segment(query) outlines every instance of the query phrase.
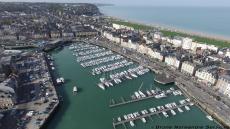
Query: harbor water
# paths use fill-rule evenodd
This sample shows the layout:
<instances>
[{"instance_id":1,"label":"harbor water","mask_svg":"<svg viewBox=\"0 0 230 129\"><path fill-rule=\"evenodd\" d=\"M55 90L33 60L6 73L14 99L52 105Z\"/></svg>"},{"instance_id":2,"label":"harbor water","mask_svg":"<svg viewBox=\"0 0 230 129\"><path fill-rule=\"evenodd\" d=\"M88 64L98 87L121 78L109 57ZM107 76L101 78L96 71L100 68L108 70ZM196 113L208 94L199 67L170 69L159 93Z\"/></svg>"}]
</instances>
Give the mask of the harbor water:
<instances>
[{"instance_id":1,"label":"harbor water","mask_svg":"<svg viewBox=\"0 0 230 129\"><path fill-rule=\"evenodd\" d=\"M158 99L153 98L134 103L112 108L109 107L110 101L111 99L118 100L122 97L126 98L130 98L131 94L132 94L139 89L141 84L143 83L141 90L143 91L150 88L154 89L158 87L163 90L172 87L177 88L174 84L165 85L157 84L154 80L154 73L149 72L137 78L130 80L126 80L121 83L107 89L103 90L97 86L100 77L107 77L115 71L93 76L91 73L91 69L97 66L83 68L76 60L76 56L73 55L73 51L67 48L69 47L65 47L61 50L52 51L51 55L55 61L56 73L59 77L64 77L65 81L65 84L57 87L57 93L63 97L63 101L57 111L49 122L46 128L49 129L113 129L112 123L114 118L115 119L120 116L123 117L123 115L147 109L161 105L165 105L167 103L174 102L178 103L178 101L186 98L183 96L170 96L166 98ZM140 120L134 121L135 127L131 127L129 123L126 123L127 128L138 129L152 129L158 126L201 126L205 128L207 126L217 126L217 123L213 122L206 118L206 114L200 110L196 105L189 107L192 110L186 111L184 107L181 109L185 111L182 113L178 112L178 110L175 110L176 114L174 117L169 111L168 113L169 117L167 118L161 114L152 116L152 120L146 117L147 122L145 124ZM74 96L72 91L74 86L78 86L78 93ZM139 64L134 64L134 65L119 69L119 70L123 70L134 66ZM124 126L117 126L117 129L124 129Z\"/></svg>"}]
</instances>

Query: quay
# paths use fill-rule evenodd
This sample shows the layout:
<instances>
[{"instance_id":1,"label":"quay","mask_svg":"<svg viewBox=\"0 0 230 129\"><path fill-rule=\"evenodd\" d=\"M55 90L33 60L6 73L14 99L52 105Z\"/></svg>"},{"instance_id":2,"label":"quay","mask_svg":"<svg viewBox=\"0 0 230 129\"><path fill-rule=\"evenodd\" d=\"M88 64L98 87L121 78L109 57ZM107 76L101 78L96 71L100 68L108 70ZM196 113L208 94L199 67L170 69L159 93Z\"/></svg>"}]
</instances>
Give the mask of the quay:
<instances>
[{"instance_id":1,"label":"quay","mask_svg":"<svg viewBox=\"0 0 230 129\"><path fill-rule=\"evenodd\" d=\"M169 77L171 76L164 74L166 73L161 73L163 74L156 74L154 80L155 81L158 83L165 85L168 84L174 83L174 77Z\"/></svg>"},{"instance_id":2,"label":"quay","mask_svg":"<svg viewBox=\"0 0 230 129\"><path fill-rule=\"evenodd\" d=\"M179 108L189 105L193 104L190 102L189 102L179 105L169 108L167 108L154 112L152 112L145 114L132 118L124 120L119 121L115 121L115 119L112 124L113 124L113 128L116 129L116 126L121 125L123 125L126 129L125 123L129 123L128 122L144 118L148 117L151 118L151 116L159 114L165 112L175 109Z\"/></svg>"}]
</instances>

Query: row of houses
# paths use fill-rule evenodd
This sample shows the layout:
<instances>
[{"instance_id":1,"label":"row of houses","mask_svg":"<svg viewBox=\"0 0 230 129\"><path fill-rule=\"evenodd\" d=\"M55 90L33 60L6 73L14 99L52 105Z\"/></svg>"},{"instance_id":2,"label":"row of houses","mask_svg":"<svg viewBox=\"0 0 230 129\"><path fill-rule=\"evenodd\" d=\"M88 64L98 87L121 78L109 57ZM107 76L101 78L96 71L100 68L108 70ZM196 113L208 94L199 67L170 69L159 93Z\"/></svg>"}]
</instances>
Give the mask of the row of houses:
<instances>
[{"instance_id":1,"label":"row of houses","mask_svg":"<svg viewBox=\"0 0 230 129\"><path fill-rule=\"evenodd\" d=\"M63 38L84 37L90 37L97 36L98 34L98 32L94 30L89 28L90 29L81 29L74 31L55 31L45 32L33 33L25 34L25 36L22 36L17 34L11 35L0 35L0 40L17 40L34 39L41 39L58 38Z\"/></svg>"},{"instance_id":2,"label":"row of houses","mask_svg":"<svg viewBox=\"0 0 230 129\"><path fill-rule=\"evenodd\" d=\"M117 44L119 44L123 47L130 49L135 50L140 53L144 54L150 57L158 60L165 63L167 65L173 69L178 70L195 78L200 82L208 86L215 86L221 93L228 94L230 95L230 90L225 90L229 85L230 87L230 81L228 81L228 77L230 78L228 74L221 75L220 72L220 68L218 63L214 63L212 62L219 61L220 63L219 57L218 59L214 59L215 56L209 55L211 56L206 56L204 62L201 61L202 57L201 59L191 59L186 56L186 54L173 52L166 52L161 49L152 48L147 44L149 43L143 43L141 39L142 38L134 38L132 37L137 37L139 36L128 35L133 33L133 31L126 30L126 31L120 28L119 27L120 31L115 31L112 29L105 30L103 33L103 36ZM183 51L191 52L186 50L194 50L198 48L198 47L202 49L206 49L217 52L218 48L214 46L210 45L196 43L192 41L193 40L189 38L185 38L177 37L171 40L166 39L169 43L173 44L174 47L181 47ZM158 33L154 33L152 37L163 40L165 38L163 37L162 37L161 33L157 32ZM144 39L148 39L146 36ZM224 70L228 70L230 69L226 69Z\"/></svg>"},{"instance_id":3,"label":"row of houses","mask_svg":"<svg viewBox=\"0 0 230 129\"><path fill-rule=\"evenodd\" d=\"M163 35L162 33L158 32L154 32L153 40L166 42L173 45L175 47L180 47L185 50L190 50L190 51L195 53L197 49L201 49L204 50L206 49L217 52L219 48L214 45L209 45L204 43L194 42L193 39L186 37L176 36L172 38L164 36Z\"/></svg>"}]
</instances>

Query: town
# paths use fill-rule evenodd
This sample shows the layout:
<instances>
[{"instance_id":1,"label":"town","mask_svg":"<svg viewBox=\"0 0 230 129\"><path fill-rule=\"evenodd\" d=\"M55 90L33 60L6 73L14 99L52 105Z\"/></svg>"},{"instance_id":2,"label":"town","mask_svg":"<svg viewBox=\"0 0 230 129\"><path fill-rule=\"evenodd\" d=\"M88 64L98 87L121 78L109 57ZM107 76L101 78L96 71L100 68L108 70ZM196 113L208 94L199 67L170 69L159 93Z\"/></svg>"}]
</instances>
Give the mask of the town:
<instances>
[{"instance_id":1,"label":"town","mask_svg":"<svg viewBox=\"0 0 230 129\"><path fill-rule=\"evenodd\" d=\"M167 78L174 82L189 98L213 117L225 127L230 127L230 121L229 117L230 113L230 43L228 48L223 48L207 43L194 41L192 37L170 36L164 36L160 29L151 29L147 30L135 29L133 27L115 23L114 19L103 15L95 5L91 4L82 4L30 3L8 3L0 2L0 89L0 126L7 129L18 128L41 128L49 117L59 105L60 98L55 89L57 83L53 71L55 71L53 64L54 61L47 51L50 46L56 48L67 44L81 41L98 46L103 47L91 50L86 53L79 53L82 57L77 60L82 61L113 54L112 51L132 60L153 71L164 79L155 79L160 83L167 83ZM117 64L117 68L110 65L92 69L92 74L98 74L133 64L133 62L129 62L126 60ZM94 60L96 61L87 62L80 64L84 67L87 67L99 64L101 60ZM100 55L84 56L95 52L101 52ZM104 48L112 50L103 53ZM121 59L124 57L118 56L112 57ZM104 62L112 58L105 58Z\"/></svg>"}]
</instances>

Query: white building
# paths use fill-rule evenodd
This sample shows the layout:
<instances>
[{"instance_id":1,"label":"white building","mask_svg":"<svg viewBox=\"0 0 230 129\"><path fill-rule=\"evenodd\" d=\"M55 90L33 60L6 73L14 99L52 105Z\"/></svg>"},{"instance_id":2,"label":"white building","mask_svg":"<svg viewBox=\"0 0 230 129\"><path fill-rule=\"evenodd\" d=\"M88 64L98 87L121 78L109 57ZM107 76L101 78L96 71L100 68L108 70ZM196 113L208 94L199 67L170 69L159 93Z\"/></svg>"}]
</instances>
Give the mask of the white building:
<instances>
[{"instance_id":1,"label":"white building","mask_svg":"<svg viewBox=\"0 0 230 129\"><path fill-rule=\"evenodd\" d=\"M166 65L171 66L171 67L176 69L180 69L181 63L181 61L174 56L167 56L166 55L165 60Z\"/></svg>"},{"instance_id":2,"label":"white building","mask_svg":"<svg viewBox=\"0 0 230 129\"><path fill-rule=\"evenodd\" d=\"M144 54L148 54L148 50L149 50L147 46L142 44L138 45L137 46L137 52Z\"/></svg>"},{"instance_id":3,"label":"white building","mask_svg":"<svg viewBox=\"0 0 230 129\"><path fill-rule=\"evenodd\" d=\"M220 76L217 82L216 87L220 90L218 91L228 96L229 98L230 96L230 76L228 75L224 75Z\"/></svg>"},{"instance_id":4,"label":"white building","mask_svg":"<svg viewBox=\"0 0 230 129\"><path fill-rule=\"evenodd\" d=\"M179 37L175 37L177 38L172 39L172 44L176 47L181 47L183 42L181 38Z\"/></svg>"},{"instance_id":5,"label":"white building","mask_svg":"<svg viewBox=\"0 0 230 129\"><path fill-rule=\"evenodd\" d=\"M133 27L129 27L127 26L114 23L113 24L113 28L117 29L121 29L134 30L134 28Z\"/></svg>"},{"instance_id":6,"label":"white building","mask_svg":"<svg viewBox=\"0 0 230 129\"><path fill-rule=\"evenodd\" d=\"M158 32L155 32L154 35L154 39L160 40L162 36L162 33Z\"/></svg>"},{"instance_id":7,"label":"white building","mask_svg":"<svg viewBox=\"0 0 230 129\"><path fill-rule=\"evenodd\" d=\"M188 74L193 76L194 75L196 70L198 66L198 64L187 61L184 61L182 64L181 68L181 72Z\"/></svg>"},{"instance_id":8,"label":"white building","mask_svg":"<svg viewBox=\"0 0 230 129\"><path fill-rule=\"evenodd\" d=\"M192 45L192 39L188 38L182 38L182 48L186 50L187 50L191 49Z\"/></svg>"},{"instance_id":9,"label":"white building","mask_svg":"<svg viewBox=\"0 0 230 129\"><path fill-rule=\"evenodd\" d=\"M230 50L228 49L225 54L225 57L229 57L230 59Z\"/></svg>"},{"instance_id":10,"label":"white building","mask_svg":"<svg viewBox=\"0 0 230 129\"><path fill-rule=\"evenodd\" d=\"M103 34L103 36L112 41L116 43L120 43L120 38L115 36L110 32L106 31L104 31Z\"/></svg>"},{"instance_id":11,"label":"white building","mask_svg":"<svg viewBox=\"0 0 230 129\"><path fill-rule=\"evenodd\" d=\"M203 82L210 85L214 85L216 83L217 79L217 73L218 67L214 65L211 66L205 67L204 67L197 70L195 74L195 77L197 77L199 81Z\"/></svg>"},{"instance_id":12,"label":"white building","mask_svg":"<svg viewBox=\"0 0 230 129\"><path fill-rule=\"evenodd\" d=\"M157 50L153 51L153 54L152 52L151 57L159 60L159 61L163 61L164 59L164 58L163 54L159 51L155 51Z\"/></svg>"}]
</instances>

